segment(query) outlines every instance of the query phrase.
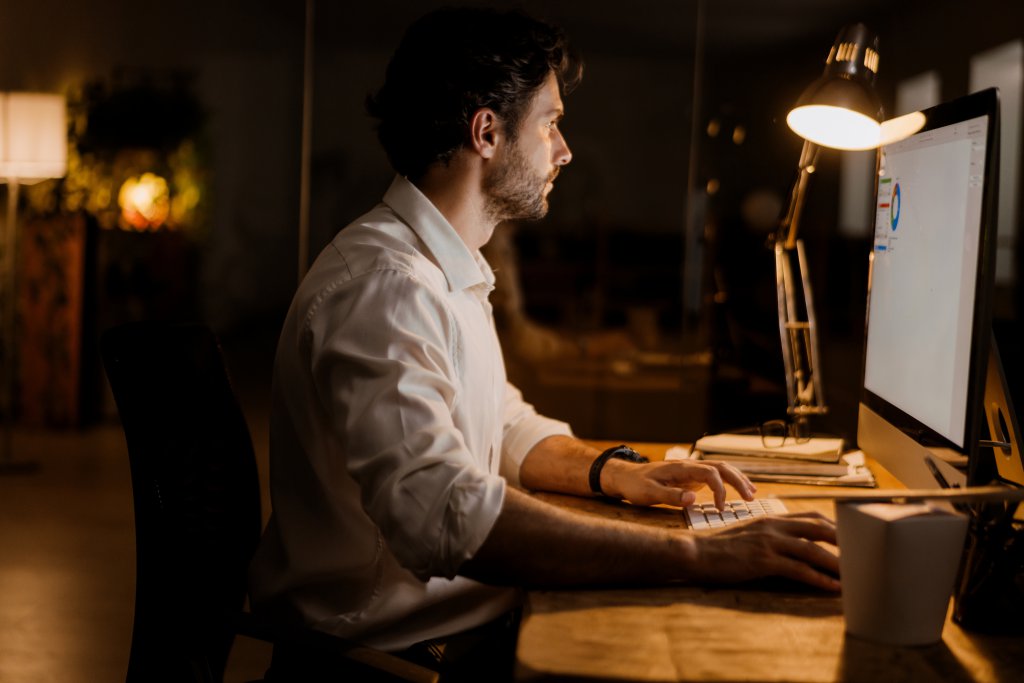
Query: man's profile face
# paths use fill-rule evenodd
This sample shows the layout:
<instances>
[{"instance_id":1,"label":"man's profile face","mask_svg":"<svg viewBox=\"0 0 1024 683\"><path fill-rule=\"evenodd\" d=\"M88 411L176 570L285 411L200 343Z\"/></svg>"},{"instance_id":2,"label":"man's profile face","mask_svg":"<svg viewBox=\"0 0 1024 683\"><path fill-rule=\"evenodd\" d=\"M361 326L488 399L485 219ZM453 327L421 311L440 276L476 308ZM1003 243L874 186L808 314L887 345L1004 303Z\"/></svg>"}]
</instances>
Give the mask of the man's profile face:
<instances>
[{"instance_id":1,"label":"man's profile face","mask_svg":"<svg viewBox=\"0 0 1024 683\"><path fill-rule=\"evenodd\" d=\"M484 189L487 194L488 211L494 220L535 220L544 217L549 209L547 197L560 168L571 161L571 153L558 127L564 111L555 74L550 74L534 96L520 123L519 135L514 142L504 145L501 154L484 179Z\"/></svg>"}]
</instances>

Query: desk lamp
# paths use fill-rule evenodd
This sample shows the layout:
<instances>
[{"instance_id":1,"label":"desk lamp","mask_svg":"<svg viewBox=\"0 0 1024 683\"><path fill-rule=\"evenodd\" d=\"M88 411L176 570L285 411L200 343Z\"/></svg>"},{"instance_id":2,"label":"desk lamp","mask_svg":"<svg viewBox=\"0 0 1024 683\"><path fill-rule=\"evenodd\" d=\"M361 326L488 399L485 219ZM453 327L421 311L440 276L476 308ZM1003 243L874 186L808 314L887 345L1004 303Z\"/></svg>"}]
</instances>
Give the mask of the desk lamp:
<instances>
[{"instance_id":1,"label":"desk lamp","mask_svg":"<svg viewBox=\"0 0 1024 683\"><path fill-rule=\"evenodd\" d=\"M787 383L788 413L804 429L807 417L828 413L823 394L812 292L803 244L797 237L807 184L821 146L844 150L864 150L877 147L880 143L883 109L874 88L879 63L878 38L860 23L842 28L827 58L823 75L807 88L787 117L787 125L805 139L787 207L774 238L779 325ZM794 277L794 268L799 276L799 283Z\"/></svg>"},{"instance_id":2,"label":"desk lamp","mask_svg":"<svg viewBox=\"0 0 1024 683\"><path fill-rule=\"evenodd\" d=\"M2 261L0 265L2 272L2 310L0 316L2 327L2 360L0 384L3 435L0 441L0 473L32 470L34 464L14 461L12 445L15 379L17 371L15 348L16 344L17 212L20 185L63 176L66 172L67 153L66 106L64 96L38 93L10 92L0 94L0 182L8 185L5 223L2 238Z\"/></svg>"}]
</instances>

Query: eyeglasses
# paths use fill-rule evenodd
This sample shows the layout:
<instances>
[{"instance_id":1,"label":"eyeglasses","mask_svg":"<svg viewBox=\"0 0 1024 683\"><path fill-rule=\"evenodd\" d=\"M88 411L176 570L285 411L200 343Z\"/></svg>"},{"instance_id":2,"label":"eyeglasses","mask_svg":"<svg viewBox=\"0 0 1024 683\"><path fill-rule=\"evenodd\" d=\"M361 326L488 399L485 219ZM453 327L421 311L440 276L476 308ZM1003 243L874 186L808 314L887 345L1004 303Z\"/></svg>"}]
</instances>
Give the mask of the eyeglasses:
<instances>
[{"instance_id":1,"label":"eyeglasses","mask_svg":"<svg viewBox=\"0 0 1024 683\"><path fill-rule=\"evenodd\" d=\"M792 422L784 420L772 420L762 423L759 428L762 444L765 448L779 448L785 445L788 438L795 444L807 443L810 439L810 429L806 419L798 419Z\"/></svg>"}]
</instances>

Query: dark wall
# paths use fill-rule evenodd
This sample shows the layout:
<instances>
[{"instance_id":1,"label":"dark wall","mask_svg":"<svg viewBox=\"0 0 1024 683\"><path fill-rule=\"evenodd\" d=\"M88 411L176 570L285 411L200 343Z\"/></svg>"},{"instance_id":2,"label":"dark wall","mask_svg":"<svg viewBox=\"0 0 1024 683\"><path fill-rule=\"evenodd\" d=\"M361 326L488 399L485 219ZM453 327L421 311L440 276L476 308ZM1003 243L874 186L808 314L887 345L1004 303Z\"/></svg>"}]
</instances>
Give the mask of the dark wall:
<instances>
[{"instance_id":1,"label":"dark wall","mask_svg":"<svg viewBox=\"0 0 1024 683\"><path fill-rule=\"evenodd\" d=\"M221 330L262 311L286 306L295 280L295 227L298 210L299 140L301 109L303 6L302 2L244 2L240 0L180 0L168 3L134 3L112 0L84 3L15 0L4 4L0 19L0 90L35 90L70 93L92 80L186 80L206 116L202 137L210 161L208 234L200 245L199 281L202 314Z\"/></svg>"},{"instance_id":2,"label":"dark wall","mask_svg":"<svg viewBox=\"0 0 1024 683\"><path fill-rule=\"evenodd\" d=\"M698 2L534 2L485 4L521 7L564 25L588 63L583 86L567 99L566 134L575 156L553 195L550 218L523 231L538 253L572 258L561 243L580 244L595 236L614 246L619 235L636 235L641 253L646 235L677 240L678 248L649 250L654 267L679 270L688 205L706 207L706 217L722 228L717 245L704 244L704 234L690 235L708 254L733 271L734 288L747 290L750 308L771 319L763 309L764 289L753 275L764 258L755 250L729 264L729 252L751 250L764 239L763 229L745 227L741 207L750 194L784 195L801 145L784 125L784 110L817 73L839 26L860 18L882 33L881 92L890 107L895 81L931 67L941 70L944 98L965 93L968 56L1024 34L1020 3L994 0L902 3L726 0L703 3L704 41L698 91L694 77ZM7 3L0 26L0 89L66 90L88 79L108 76L116 69L187 73L206 114L212 172L209 234L202 247L199 285L204 315L219 328L230 327L251 318L280 315L294 287L296 272L304 3L182 0L168 5L107 1L78 4L38 0ZM316 2L313 161L312 252L328 241L335 231L374 202L392 177L362 108L363 97L379 84L388 55L410 20L439 3L406 1L356 3ZM837 156L825 155L808 204L807 237L824 236L813 248L825 263L838 251L830 236L835 222ZM742 146L701 137L708 119L716 116L745 125L747 134ZM689 177L694 98L698 107L696 159ZM586 252L584 268L608 268L592 260L616 256L597 249ZM711 178L720 182L716 196L699 195ZM686 202L691 180L702 202Z\"/></svg>"},{"instance_id":3,"label":"dark wall","mask_svg":"<svg viewBox=\"0 0 1024 683\"><path fill-rule=\"evenodd\" d=\"M1002 0L971 3L910 1L891 5L861 6L833 26L818 29L816 39L798 38L771 50L713 50L709 53L703 111L706 119L716 118L747 127L746 143L739 147L721 139L702 138L699 167L702 177L719 180L718 192L708 199L707 219L713 241L704 245L715 254L710 266L716 275L711 288L723 303L707 306L712 312L712 344L747 372L770 382L782 377L775 309L774 271L770 253L763 247L767 231L752 224L743 207L752 196L783 198L791 183L801 143L785 126L785 114L802 89L819 75L830 44L842 23L857 19L879 32L881 57L878 87L886 112L893 112L896 86L902 80L934 68L942 82L941 98L946 100L967 94L971 56L1024 36L1024 4ZM852 438L856 430L856 409L859 393L869 238L852 238L837 231L841 153L824 150L810 183L801 231L809 254L821 336L827 399L832 410L822 427ZM1007 339L1019 339L1022 295L1020 280L997 291L998 328ZM1020 180L1016 188L1001 184L1000 193L1021 194ZM771 417L758 412L757 401L750 401L752 418ZM1017 273L1021 272L1021 240L1017 240ZM766 404L778 407L778 400L771 396Z\"/></svg>"},{"instance_id":4,"label":"dark wall","mask_svg":"<svg viewBox=\"0 0 1024 683\"><path fill-rule=\"evenodd\" d=\"M883 29L882 38L889 47L885 64L892 73L882 85L882 93L891 102L894 98L895 84L900 80L934 68L941 76L941 99L948 100L968 94L971 56L1012 41L1024 39L1024 4L1008 0L980 0L969 4L953 2L931 3L915 2L895 13ZM1024 321L1024 242L1020 238L1021 208L1018 203L1018 220L1015 264L1017 276L1014 283L996 288L996 314L1002 325ZM1018 171L1017 185L1012 188L1003 178L999 190L1001 197L1008 193L1020 197L1024 188L1024 172ZM1004 118L1001 125L1022 125ZM1005 100L1007 93L1000 95Z\"/></svg>"},{"instance_id":5,"label":"dark wall","mask_svg":"<svg viewBox=\"0 0 1024 683\"><path fill-rule=\"evenodd\" d=\"M678 230L684 203L692 97L694 11L691 3L641 2L643 20L624 20L621 33L616 31L608 3L584 4L566 2L486 3L495 6L525 5L533 13L563 26L586 61L584 83L566 99L567 115L562 127L575 157L560 181L546 225L566 230L590 227L596 220L654 231ZM325 243L336 230L375 202L393 175L377 145L372 126L362 107L366 95L381 84L388 57L408 24L428 9L444 3L393 3L382 17L374 9L342 3L322 3L317 11L314 158L314 245ZM648 30L651 24L671 29Z\"/></svg>"}]
</instances>

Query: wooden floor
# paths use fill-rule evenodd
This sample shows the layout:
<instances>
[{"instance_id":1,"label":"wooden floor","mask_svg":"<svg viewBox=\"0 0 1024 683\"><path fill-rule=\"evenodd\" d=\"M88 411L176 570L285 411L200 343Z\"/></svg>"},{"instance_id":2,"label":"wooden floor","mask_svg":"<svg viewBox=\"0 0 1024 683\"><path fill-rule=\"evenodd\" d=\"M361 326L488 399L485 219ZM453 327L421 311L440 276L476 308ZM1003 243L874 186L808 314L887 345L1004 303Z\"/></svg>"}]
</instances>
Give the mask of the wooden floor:
<instances>
[{"instance_id":1,"label":"wooden floor","mask_svg":"<svg viewBox=\"0 0 1024 683\"><path fill-rule=\"evenodd\" d=\"M115 416L84 431L53 432L16 430L13 450L17 458L37 464L36 471L25 474L0 474L0 683L100 683L124 681L131 637L135 580L133 519L129 470L123 433ZM261 480L266 483L266 374L264 359L243 352L228 360L229 367L240 364L246 369L232 373L249 421L261 469ZM269 649L262 643L241 639L235 645L226 681L249 681L260 678L268 665Z\"/></svg>"}]
</instances>

